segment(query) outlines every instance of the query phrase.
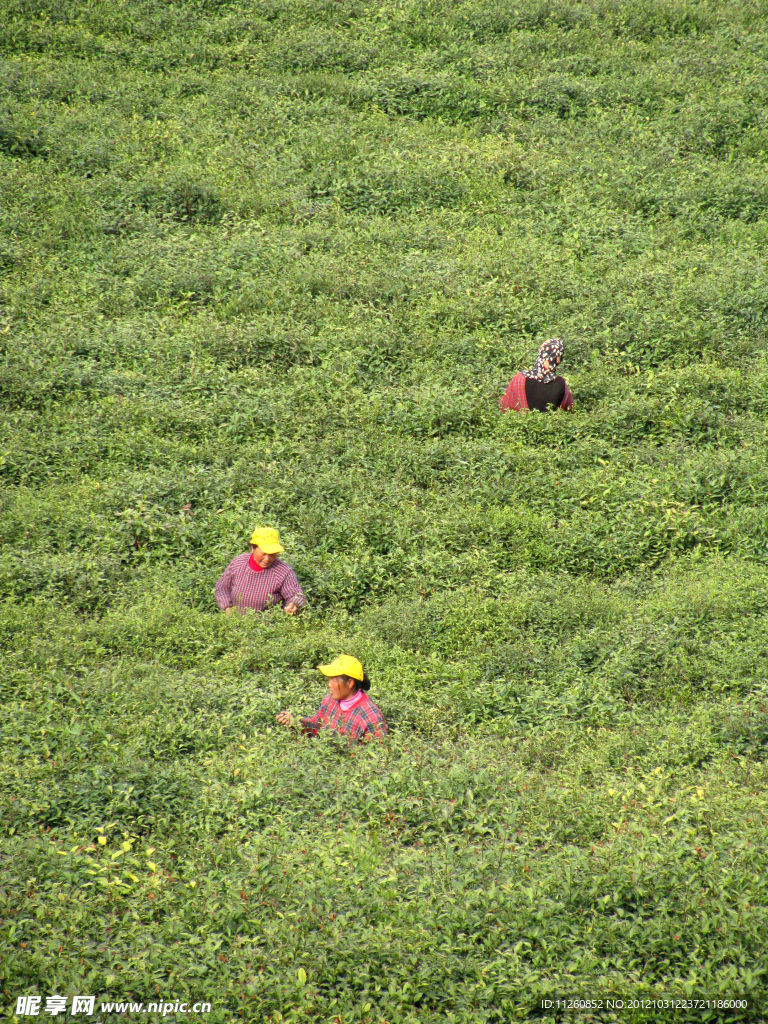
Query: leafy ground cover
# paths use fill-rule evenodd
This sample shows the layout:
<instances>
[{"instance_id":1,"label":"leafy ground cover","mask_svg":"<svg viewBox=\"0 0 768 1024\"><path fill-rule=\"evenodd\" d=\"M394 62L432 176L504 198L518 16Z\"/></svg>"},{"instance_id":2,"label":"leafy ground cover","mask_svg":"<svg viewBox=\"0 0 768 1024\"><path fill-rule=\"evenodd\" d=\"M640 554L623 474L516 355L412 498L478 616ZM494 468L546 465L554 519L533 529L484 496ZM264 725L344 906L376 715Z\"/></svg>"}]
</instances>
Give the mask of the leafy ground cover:
<instances>
[{"instance_id":1,"label":"leafy ground cover","mask_svg":"<svg viewBox=\"0 0 768 1024\"><path fill-rule=\"evenodd\" d=\"M9 1016L19 994L97 994L97 1000L211 999L211 1021L463 1022L661 1019L657 1008L547 1010L544 999L701 999L709 1007L664 1009L661 1020L767 1020L766 745L768 741L768 524L767 17L765 3L665 0L386 2L332 0L64 3L0 0L0 161L0 536L3 861L0 867L0 979ZM351 753L332 743L300 741L274 726L277 710L311 711L324 690L314 665L344 649L362 658L392 730L390 743ZM296 622L277 613L235 621L216 613L212 584L258 522L279 526L311 605ZM497 397L550 335L566 339L565 374L578 402L573 415L500 416Z\"/></svg>"}]
</instances>

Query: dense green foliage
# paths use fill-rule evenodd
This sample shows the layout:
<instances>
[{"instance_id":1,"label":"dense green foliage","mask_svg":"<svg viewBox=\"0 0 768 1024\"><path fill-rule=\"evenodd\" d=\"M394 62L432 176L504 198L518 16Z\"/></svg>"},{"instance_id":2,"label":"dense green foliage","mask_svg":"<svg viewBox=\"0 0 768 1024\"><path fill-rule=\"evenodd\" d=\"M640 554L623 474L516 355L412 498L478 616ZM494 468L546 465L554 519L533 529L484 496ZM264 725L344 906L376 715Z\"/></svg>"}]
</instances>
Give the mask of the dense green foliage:
<instances>
[{"instance_id":1,"label":"dense green foliage","mask_svg":"<svg viewBox=\"0 0 768 1024\"><path fill-rule=\"evenodd\" d=\"M594 1020L766 1020L768 652L768 269L768 8L745 0L413 0L367 5L358 0L87 0L0 0L0 541L3 861L0 865L0 980L10 1014L18 994L97 994L97 999L211 999L213 1021L453 1022L594 1019L541 1010L542 998L675 996L748 999L747 1010L628 1010ZM277 710L313 711L325 687L314 665L344 650L362 658L392 730L390 743L361 750L299 739L274 725ZM303 616L230 619L216 613L212 584L258 523L279 527L311 604ZM551 335L564 337L574 414L500 415L497 397Z\"/></svg>"}]
</instances>

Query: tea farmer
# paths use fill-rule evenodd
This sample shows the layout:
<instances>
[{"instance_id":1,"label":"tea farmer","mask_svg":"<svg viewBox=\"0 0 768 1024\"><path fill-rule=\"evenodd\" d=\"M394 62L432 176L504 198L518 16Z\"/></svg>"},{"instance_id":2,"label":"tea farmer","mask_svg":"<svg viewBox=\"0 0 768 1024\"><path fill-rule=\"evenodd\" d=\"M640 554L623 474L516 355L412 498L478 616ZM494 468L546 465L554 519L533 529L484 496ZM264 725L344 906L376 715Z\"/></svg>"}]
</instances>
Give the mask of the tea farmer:
<instances>
[{"instance_id":1,"label":"tea farmer","mask_svg":"<svg viewBox=\"0 0 768 1024\"><path fill-rule=\"evenodd\" d=\"M215 585L215 597L218 607L226 613L249 610L262 611L269 606L280 603L287 614L295 614L305 605L306 600L293 569L276 556L285 550L280 543L278 531L270 528L255 529L250 539L250 552L235 556Z\"/></svg>"},{"instance_id":2,"label":"tea farmer","mask_svg":"<svg viewBox=\"0 0 768 1024\"><path fill-rule=\"evenodd\" d=\"M316 713L310 717L301 717L297 723L290 712L282 711L277 716L277 720L281 725L300 728L305 734L316 735L322 730L328 730L349 738L350 742L365 740L385 735L388 730L380 709L368 697L367 692L370 688L370 682L358 659L342 654L329 664L318 666L319 670L328 678L328 693L323 699Z\"/></svg>"},{"instance_id":3,"label":"tea farmer","mask_svg":"<svg viewBox=\"0 0 768 1024\"><path fill-rule=\"evenodd\" d=\"M557 375L556 370L564 356L564 347L561 339L549 339L540 348L533 368L519 373L510 382L504 395L500 400L501 410L535 410L544 411L550 408L572 410L574 401L565 379Z\"/></svg>"}]
</instances>

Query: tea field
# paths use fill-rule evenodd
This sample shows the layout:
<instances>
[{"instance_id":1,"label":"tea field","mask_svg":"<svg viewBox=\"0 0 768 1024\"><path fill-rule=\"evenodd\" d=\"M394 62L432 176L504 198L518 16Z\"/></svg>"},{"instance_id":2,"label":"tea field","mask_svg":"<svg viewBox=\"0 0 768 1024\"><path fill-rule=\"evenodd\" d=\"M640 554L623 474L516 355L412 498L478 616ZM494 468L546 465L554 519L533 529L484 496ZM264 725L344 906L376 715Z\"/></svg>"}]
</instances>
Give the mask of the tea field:
<instances>
[{"instance_id":1,"label":"tea field","mask_svg":"<svg viewBox=\"0 0 768 1024\"><path fill-rule=\"evenodd\" d=\"M0 0L0 705L0 983L3 1014L14 1021L18 996L50 996L95 995L94 1020L154 1018L101 1002L210 1001L207 1017L168 1012L167 1020L392 1024L768 1020L768 266L768 4L763 0L184 0ZM354 750L280 729L276 712L312 713L326 688L315 666L343 651L361 658L391 730L389 742ZM301 616L223 617L212 599L216 578L258 525L277 526L309 600ZM573 414L500 414L497 399L551 336L565 339L563 372L577 400Z\"/></svg>"}]
</instances>

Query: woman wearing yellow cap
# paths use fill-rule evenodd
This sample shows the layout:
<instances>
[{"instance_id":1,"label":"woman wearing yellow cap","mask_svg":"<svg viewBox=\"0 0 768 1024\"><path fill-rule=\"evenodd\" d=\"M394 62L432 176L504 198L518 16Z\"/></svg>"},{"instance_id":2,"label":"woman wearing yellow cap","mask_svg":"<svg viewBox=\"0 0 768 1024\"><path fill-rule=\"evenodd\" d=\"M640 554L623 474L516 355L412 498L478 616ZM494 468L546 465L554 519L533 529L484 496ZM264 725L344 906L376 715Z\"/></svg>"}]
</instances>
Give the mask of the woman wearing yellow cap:
<instances>
[{"instance_id":1,"label":"woman wearing yellow cap","mask_svg":"<svg viewBox=\"0 0 768 1024\"><path fill-rule=\"evenodd\" d=\"M217 582L215 590L215 596L218 607L227 614L237 611L251 610L262 611L268 606L280 603L287 614L294 614L305 605L306 600L293 569L276 556L285 550L280 543L278 531L270 528L261 528L253 532L250 543L250 553L244 553L234 558Z\"/></svg>"},{"instance_id":2,"label":"woman wearing yellow cap","mask_svg":"<svg viewBox=\"0 0 768 1024\"><path fill-rule=\"evenodd\" d=\"M334 731L349 738L350 742L384 736L388 730L380 709L366 696L371 684L361 664L356 658L346 655L341 655L328 665L319 666L319 670L328 678L328 694L323 700L318 710L313 716L300 718L299 725L303 732L315 736L323 729ZM283 711L276 716L280 724L290 727L296 724L290 712Z\"/></svg>"}]
</instances>

